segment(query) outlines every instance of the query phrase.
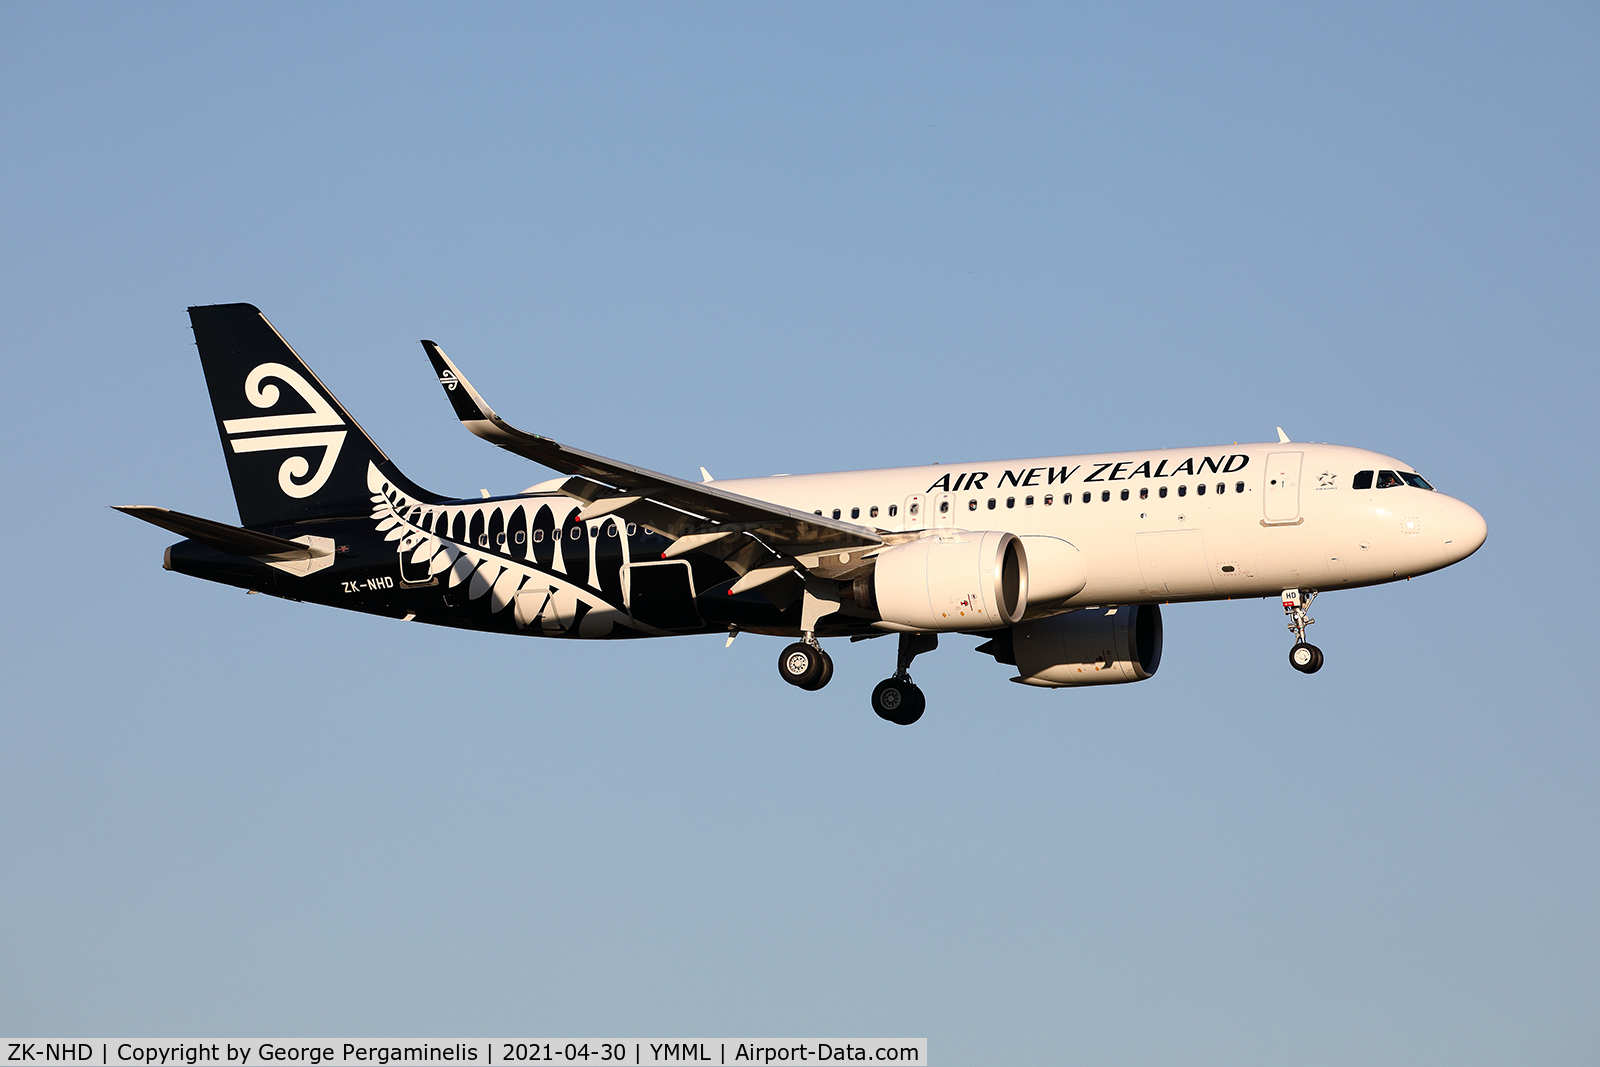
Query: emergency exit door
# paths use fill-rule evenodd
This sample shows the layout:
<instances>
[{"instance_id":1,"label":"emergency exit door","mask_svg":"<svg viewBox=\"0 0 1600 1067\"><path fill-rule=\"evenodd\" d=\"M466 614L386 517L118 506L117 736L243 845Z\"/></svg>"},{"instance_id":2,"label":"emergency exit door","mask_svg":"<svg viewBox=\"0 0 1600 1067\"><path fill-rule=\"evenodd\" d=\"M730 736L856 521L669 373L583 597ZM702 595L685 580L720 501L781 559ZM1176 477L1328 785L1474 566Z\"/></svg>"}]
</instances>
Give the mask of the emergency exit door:
<instances>
[{"instance_id":1,"label":"emergency exit door","mask_svg":"<svg viewBox=\"0 0 1600 1067\"><path fill-rule=\"evenodd\" d=\"M1299 521L1299 487L1303 457L1302 451L1276 452L1268 455L1264 475L1264 521L1268 524L1292 524Z\"/></svg>"}]
</instances>

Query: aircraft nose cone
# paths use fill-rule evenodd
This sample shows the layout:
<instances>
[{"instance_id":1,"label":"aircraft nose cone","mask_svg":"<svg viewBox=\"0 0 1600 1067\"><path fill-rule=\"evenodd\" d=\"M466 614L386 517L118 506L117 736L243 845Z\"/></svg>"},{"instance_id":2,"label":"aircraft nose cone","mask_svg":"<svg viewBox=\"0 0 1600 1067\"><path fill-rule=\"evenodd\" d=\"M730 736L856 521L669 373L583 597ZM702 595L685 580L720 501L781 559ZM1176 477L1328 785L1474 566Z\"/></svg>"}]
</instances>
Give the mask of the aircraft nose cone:
<instances>
[{"instance_id":1,"label":"aircraft nose cone","mask_svg":"<svg viewBox=\"0 0 1600 1067\"><path fill-rule=\"evenodd\" d=\"M1481 514L1466 503L1452 498L1444 523L1446 547L1453 562L1462 560L1476 552L1485 542L1487 535L1487 524Z\"/></svg>"}]
</instances>

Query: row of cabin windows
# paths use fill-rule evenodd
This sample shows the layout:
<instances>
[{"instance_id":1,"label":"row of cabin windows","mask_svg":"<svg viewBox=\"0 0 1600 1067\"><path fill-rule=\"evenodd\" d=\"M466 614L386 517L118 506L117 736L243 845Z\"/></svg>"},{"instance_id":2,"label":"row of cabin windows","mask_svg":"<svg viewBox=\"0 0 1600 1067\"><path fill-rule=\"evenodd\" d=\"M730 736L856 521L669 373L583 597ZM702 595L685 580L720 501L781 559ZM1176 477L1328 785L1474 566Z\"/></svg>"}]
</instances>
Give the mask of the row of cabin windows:
<instances>
[{"instance_id":1,"label":"row of cabin windows","mask_svg":"<svg viewBox=\"0 0 1600 1067\"><path fill-rule=\"evenodd\" d=\"M1141 487L1138 493L1138 500L1150 499L1150 487ZM1035 507L1036 496L1030 495L1023 497L1023 507ZM1043 506L1053 506L1055 502L1054 494L1045 494L1042 499ZM1064 493L1060 499L1063 506L1073 504L1073 493ZM1215 492L1220 495L1226 494L1228 484L1220 482L1215 484ZM1167 499L1170 487L1160 486L1157 492L1158 499ZM1091 503L1094 495L1092 491L1086 491L1081 494L1081 501L1085 504ZM1101 502L1109 502L1112 498L1112 490L1101 490L1100 495ZM1233 492L1241 494L1246 491L1245 482L1239 481L1234 484ZM980 501L976 498L970 498L967 509L974 511L978 510ZM1005 497L1005 508L1017 507L1017 497ZM998 498L987 498L987 509L992 510L998 508ZM1195 486L1196 495L1206 495L1208 487L1205 483ZM1131 498L1130 489L1122 488L1118 499L1125 501ZM1187 497L1188 485L1178 485L1177 497ZM949 500L941 500L940 513L948 513L950 506ZM850 509L850 518L858 518L861 508L855 507ZM839 519L842 515L842 509L836 508L832 510L832 518ZM869 509L871 517L877 518L879 509L875 506ZM887 512L892 518L896 513L896 506L890 505ZM816 510L813 514L822 515L822 510Z\"/></svg>"},{"instance_id":2,"label":"row of cabin windows","mask_svg":"<svg viewBox=\"0 0 1600 1067\"><path fill-rule=\"evenodd\" d=\"M412 514L410 521L424 527L442 537L448 537L454 540L466 540L464 531L454 534L449 530L451 513L445 510L438 513L436 522L433 514L421 515L419 509ZM504 548L509 540L519 546L530 539L536 544L546 540L546 531L542 529L533 529L530 534L521 528L510 532L498 532L494 539L496 548ZM604 537L616 539L621 531L621 525L615 520L611 520L598 527L589 526L589 536L593 538ZM573 540L581 539L583 527L574 525L568 529L568 537ZM478 547L490 547L488 532L477 534ZM638 532L637 524L629 522L625 526L628 537L635 536ZM462 512L456 514L463 526L471 512ZM550 530L548 536L553 541L561 537L559 530Z\"/></svg>"},{"instance_id":3,"label":"row of cabin windows","mask_svg":"<svg viewBox=\"0 0 1600 1067\"><path fill-rule=\"evenodd\" d=\"M1352 489L1357 490L1380 489L1407 486L1434 491L1434 487L1419 475L1414 472L1385 470L1364 470L1355 474L1352 480ZM1376 473L1376 486L1374 486L1374 477Z\"/></svg>"}]
</instances>

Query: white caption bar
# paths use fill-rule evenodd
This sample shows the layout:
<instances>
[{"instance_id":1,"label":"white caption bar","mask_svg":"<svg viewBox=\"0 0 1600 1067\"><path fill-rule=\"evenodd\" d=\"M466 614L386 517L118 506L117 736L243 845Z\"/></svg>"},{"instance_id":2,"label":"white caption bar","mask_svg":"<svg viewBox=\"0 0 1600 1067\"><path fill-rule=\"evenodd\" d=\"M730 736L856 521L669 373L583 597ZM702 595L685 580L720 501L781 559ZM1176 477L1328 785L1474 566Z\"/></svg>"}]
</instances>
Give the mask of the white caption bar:
<instances>
[{"instance_id":1,"label":"white caption bar","mask_svg":"<svg viewBox=\"0 0 1600 1067\"><path fill-rule=\"evenodd\" d=\"M662 1065L881 1064L927 1065L927 1039L837 1039L771 1040L749 1039L599 1039L349 1040L24 1040L0 1039L1 1067L16 1065L90 1067L271 1067L290 1064L299 1067L512 1067L547 1064L624 1065L655 1067Z\"/></svg>"}]
</instances>

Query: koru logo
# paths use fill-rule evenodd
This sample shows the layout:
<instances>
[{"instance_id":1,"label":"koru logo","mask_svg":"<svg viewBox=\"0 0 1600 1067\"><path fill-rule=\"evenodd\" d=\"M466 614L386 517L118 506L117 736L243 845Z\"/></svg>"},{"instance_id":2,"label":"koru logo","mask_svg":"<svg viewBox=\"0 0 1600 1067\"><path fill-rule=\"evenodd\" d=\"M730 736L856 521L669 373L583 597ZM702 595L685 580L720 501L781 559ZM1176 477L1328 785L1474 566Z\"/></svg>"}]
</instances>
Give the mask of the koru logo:
<instances>
[{"instance_id":1,"label":"koru logo","mask_svg":"<svg viewBox=\"0 0 1600 1067\"><path fill-rule=\"evenodd\" d=\"M449 369L445 369L439 376L439 382L448 391L454 391L458 385L458 380L454 374Z\"/></svg>"},{"instance_id":2,"label":"koru logo","mask_svg":"<svg viewBox=\"0 0 1600 1067\"><path fill-rule=\"evenodd\" d=\"M312 448L324 448L320 464L313 474L310 461L304 455L293 455L284 460L278 471L278 483L284 494L294 498L306 498L316 493L330 477L348 430L331 428L346 425L333 408L296 370L282 364L269 362L257 366L249 372L244 385L245 397L257 408L270 409L278 405L281 395L277 384L262 384L266 378L275 378L291 387L313 410L307 413L270 415L223 421L223 428L235 453ZM240 436L280 430L306 430L314 432L270 433L263 436Z\"/></svg>"}]
</instances>

